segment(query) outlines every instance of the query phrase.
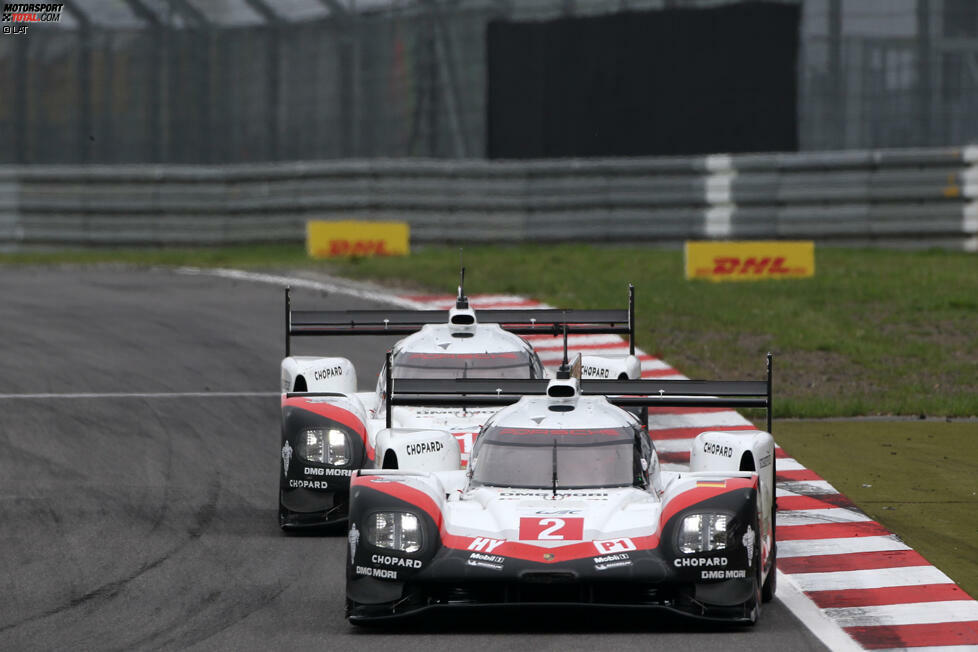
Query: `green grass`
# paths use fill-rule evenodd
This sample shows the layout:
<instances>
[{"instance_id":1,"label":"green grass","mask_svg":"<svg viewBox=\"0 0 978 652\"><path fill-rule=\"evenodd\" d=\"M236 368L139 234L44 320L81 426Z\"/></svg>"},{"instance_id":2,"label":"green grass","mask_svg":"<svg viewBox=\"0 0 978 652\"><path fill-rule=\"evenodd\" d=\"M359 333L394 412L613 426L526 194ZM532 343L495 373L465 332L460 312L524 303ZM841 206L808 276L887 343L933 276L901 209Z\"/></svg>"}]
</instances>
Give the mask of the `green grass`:
<instances>
[{"instance_id":1,"label":"green grass","mask_svg":"<svg viewBox=\"0 0 978 652\"><path fill-rule=\"evenodd\" d=\"M851 499L872 518L899 535L909 545L948 575L971 596L978 596L978 476L978 422L902 421L789 421L776 422L774 428L778 443L805 466L814 469L837 489Z\"/></svg>"},{"instance_id":2,"label":"green grass","mask_svg":"<svg viewBox=\"0 0 978 652\"><path fill-rule=\"evenodd\" d=\"M145 248L135 249L113 248L98 248L55 250L31 250L20 252L0 253L0 264L52 265L57 264L77 264L81 265L105 263L164 266L190 266L213 267L231 266L252 268L313 266L317 264L307 258L303 247L291 244L202 248Z\"/></svg>"},{"instance_id":3,"label":"green grass","mask_svg":"<svg viewBox=\"0 0 978 652\"><path fill-rule=\"evenodd\" d=\"M817 274L813 279L731 283L690 282L683 279L682 251L639 246L524 245L520 246L466 246L467 292L502 292L526 294L560 307L624 307L628 281L637 285L638 346L665 359L690 376L708 378L760 378L763 373L763 353L775 352L776 416L809 417L889 414L957 416L978 415L978 256L961 252L816 249ZM317 269L349 277L376 280L400 287L453 293L458 271L458 250L454 247L418 247L410 257L362 259L328 263L308 260L300 246L278 245L194 250L98 250L0 255L0 263L105 262L148 264Z\"/></svg>"}]
</instances>

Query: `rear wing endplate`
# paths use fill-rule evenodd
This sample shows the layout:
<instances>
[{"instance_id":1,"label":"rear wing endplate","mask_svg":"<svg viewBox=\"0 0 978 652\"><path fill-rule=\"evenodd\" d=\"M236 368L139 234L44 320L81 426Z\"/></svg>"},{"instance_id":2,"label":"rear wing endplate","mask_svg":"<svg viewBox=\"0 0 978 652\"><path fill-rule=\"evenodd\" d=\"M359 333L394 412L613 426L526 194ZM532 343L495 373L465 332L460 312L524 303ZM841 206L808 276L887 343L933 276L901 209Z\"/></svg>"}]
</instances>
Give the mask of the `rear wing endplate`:
<instances>
[{"instance_id":1,"label":"rear wing endplate","mask_svg":"<svg viewBox=\"0 0 978 652\"><path fill-rule=\"evenodd\" d=\"M647 423L647 407L704 407L765 408L769 433L772 427L772 389L773 355L768 353L766 359L766 380L760 381L689 380L580 380L581 395L603 395L612 403L620 407L641 407ZM522 396L546 394L549 379L393 379L388 371L387 427L391 426L393 406L465 407L510 405L518 401ZM388 351L388 370L392 367Z\"/></svg>"},{"instance_id":2,"label":"rear wing endplate","mask_svg":"<svg viewBox=\"0 0 978 652\"><path fill-rule=\"evenodd\" d=\"M333 311L292 310L290 288L285 287L285 355L291 355L291 336L355 335L406 335L416 332L426 324L448 323L448 310L415 310L393 309ZM619 334L628 336L630 353L634 355L634 285L628 284L628 308L620 310L608 309L587 310L535 309L499 309L475 310L476 322L498 324L506 330L518 335L546 334L556 336L562 334L565 323L569 334Z\"/></svg>"}]
</instances>

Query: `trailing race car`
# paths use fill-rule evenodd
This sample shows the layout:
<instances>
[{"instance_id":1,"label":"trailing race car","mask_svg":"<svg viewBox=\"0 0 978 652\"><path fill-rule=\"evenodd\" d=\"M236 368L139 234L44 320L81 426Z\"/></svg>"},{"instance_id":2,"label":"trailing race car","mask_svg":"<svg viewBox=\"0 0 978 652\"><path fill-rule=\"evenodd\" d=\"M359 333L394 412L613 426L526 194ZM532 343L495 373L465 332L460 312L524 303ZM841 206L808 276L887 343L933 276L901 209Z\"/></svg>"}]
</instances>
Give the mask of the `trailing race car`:
<instances>
[{"instance_id":1,"label":"trailing race car","mask_svg":"<svg viewBox=\"0 0 978 652\"><path fill-rule=\"evenodd\" d=\"M416 453L398 470L359 471L352 479L348 537L347 616L355 625L397 619L432 609L529 604L561 604L658 608L708 620L755 623L763 601L774 597L776 577L774 478L774 442L768 431L704 432L693 441L690 472L662 472L646 424L618 406L712 406L767 407L770 431L770 356L767 381L585 381L565 370L552 380L393 380L390 404L397 406L502 406L483 426L467 469L461 471L455 438L435 430L411 432Z\"/></svg>"},{"instance_id":2,"label":"trailing race car","mask_svg":"<svg viewBox=\"0 0 978 652\"><path fill-rule=\"evenodd\" d=\"M543 379L549 376L532 346L521 335L559 335L565 323L572 334L626 334L634 341L634 292L630 285L627 310L560 310L556 309L472 310L460 284L456 306L449 311L426 310L292 311L290 295L286 289L286 357L281 364L282 414L280 495L279 504L280 526L286 528L326 525L346 519L350 477L359 468L397 468L404 460L417 454L418 437L411 435L409 428L445 430L458 440L462 463L466 462L477 431L496 408L387 408L386 398L391 379L509 378L514 379ZM338 357L292 356L290 336L392 335L406 335L389 353L374 392L358 392L357 373L349 359ZM630 356L586 356L585 363L591 378L639 378L641 368L632 343Z\"/></svg>"}]
</instances>

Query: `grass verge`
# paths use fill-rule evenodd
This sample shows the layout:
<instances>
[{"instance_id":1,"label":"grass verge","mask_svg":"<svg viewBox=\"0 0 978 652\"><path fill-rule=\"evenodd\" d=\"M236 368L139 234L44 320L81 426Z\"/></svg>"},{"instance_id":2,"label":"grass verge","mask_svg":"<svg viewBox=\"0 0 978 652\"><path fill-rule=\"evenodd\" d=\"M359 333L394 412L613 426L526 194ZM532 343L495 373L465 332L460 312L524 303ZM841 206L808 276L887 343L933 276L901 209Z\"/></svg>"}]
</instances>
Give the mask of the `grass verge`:
<instances>
[{"instance_id":1,"label":"grass verge","mask_svg":"<svg viewBox=\"0 0 978 652\"><path fill-rule=\"evenodd\" d=\"M837 489L851 499L869 516L900 536L909 545L948 575L971 596L978 596L978 478L975 471L978 460L978 422L904 421L802 421L788 420L775 422L776 439L785 450L808 468L814 469Z\"/></svg>"},{"instance_id":2,"label":"grass verge","mask_svg":"<svg viewBox=\"0 0 978 652\"><path fill-rule=\"evenodd\" d=\"M802 418L883 414L959 416L978 416L978 256L961 252L817 249L817 277L807 280L720 284L684 281L682 251L633 246L566 245L466 246L467 291L522 293L561 307L624 307L626 283L633 282L637 289L638 345L664 358L692 377L719 378L761 377L765 351L776 353L776 416ZM334 262L310 261L297 244L204 249L86 250L67 252L0 254L0 263L77 263L116 262L136 264L292 268L301 267L427 291L452 292L458 275L457 247L418 247L410 257L363 259Z\"/></svg>"}]
</instances>

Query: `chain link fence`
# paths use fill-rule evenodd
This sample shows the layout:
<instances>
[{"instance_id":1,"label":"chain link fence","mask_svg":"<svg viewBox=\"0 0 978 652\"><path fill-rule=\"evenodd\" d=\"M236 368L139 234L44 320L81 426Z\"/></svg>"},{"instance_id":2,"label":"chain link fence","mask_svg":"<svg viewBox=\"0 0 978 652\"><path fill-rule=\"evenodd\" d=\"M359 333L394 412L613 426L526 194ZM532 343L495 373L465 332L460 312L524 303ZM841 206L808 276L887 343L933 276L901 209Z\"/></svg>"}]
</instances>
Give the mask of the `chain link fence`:
<instances>
[{"instance_id":1,"label":"chain link fence","mask_svg":"<svg viewBox=\"0 0 978 652\"><path fill-rule=\"evenodd\" d=\"M477 158L486 156L487 26L491 20L540 20L614 12L707 7L730 3L721 0L281 0L78 0L66 4L62 22L31 27L29 34L0 34L0 163L240 163L268 161L392 157ZM978 141L978 4L974 0L807 0L803 1L798 78L798 141L802 150L954 145Z\"/></svg>"},{"instance_id":2,"label":"chain link fence","mask_svg":"<svg viewBox=\"0 0 978 652\"><path fill-rule=\"evenodd\" d=\"M803 3L799 82L799 142L802 150L955 145L978 142L978 3L973 0L807 0Z\"/></svg>"}]
</instances>

